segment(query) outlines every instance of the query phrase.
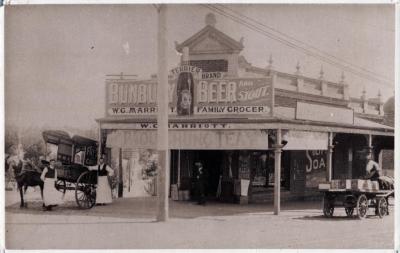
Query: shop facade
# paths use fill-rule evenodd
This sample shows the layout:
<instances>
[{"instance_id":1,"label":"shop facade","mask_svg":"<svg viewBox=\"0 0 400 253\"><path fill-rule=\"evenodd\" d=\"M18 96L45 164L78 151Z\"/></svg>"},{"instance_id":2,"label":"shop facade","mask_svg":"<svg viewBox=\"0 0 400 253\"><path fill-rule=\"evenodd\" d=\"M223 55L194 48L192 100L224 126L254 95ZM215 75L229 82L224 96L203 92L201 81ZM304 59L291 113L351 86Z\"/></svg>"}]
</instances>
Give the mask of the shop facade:
<instances>
[{"instance_id":1,"label":"shop facade","mask_svg":"<svg viewBox=\"0 0 400 253\"><path fill-rule=\"evenodd\" d=\"M298 67L295 74L284 73L274 70L271 59L267 68L255 68L239 53L244 49L243 40L237 41L215 28L215 17L207 15L205 27L185 41L176 45L176 50L188 54L190 60L171 70L168 84L169 111L170 197L179 200L187 200L193 197L193 166L195 161L202 161L208 176L206 191L209 198L227 202L245 203L297 199L317 196L318 184L337 178L359 178L364 176L365 155L371 152L382 165L382 150L393 150L394 129L369 118L379 119L383 103L372 104L369 114L355 108L359 101L351 99L343 76L339 83L326 82L322 77L315 79L304 77ZM156 113L157 79L153 77L149 80L111 79L106 80L106 100L105 117L98 120L100 131L101 152L106 153L113 168L117 170L120 182L119 197L151 196L156 194L157 154ZM386 164L389 169L394 165Z\"/></svg>"}]
</instances>

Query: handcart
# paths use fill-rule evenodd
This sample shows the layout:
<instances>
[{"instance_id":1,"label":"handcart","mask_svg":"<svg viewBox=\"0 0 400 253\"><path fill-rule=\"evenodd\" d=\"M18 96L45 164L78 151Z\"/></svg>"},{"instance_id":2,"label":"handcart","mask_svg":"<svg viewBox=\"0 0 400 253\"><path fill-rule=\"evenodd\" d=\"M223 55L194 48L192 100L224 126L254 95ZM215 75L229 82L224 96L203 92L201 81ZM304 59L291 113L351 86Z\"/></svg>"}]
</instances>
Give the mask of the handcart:
<instances>
[{"instance_id":1,"label":"handcart","mask_svg":"<svg viewBox=\"0 0 400 253\"><path fill-rule=\"evenodd\" d=\"M347 216L352 217L354 212L359 219L364 219L367 215L369 208L375 208L375 214L381 218L386 215L389 215L389 197L394 197L394 189L386 190L380 190L378 186L370 187L378 184L377 182L372 182L369 180L362 180L356 179L354 180L343 180L338 184L333 183L329 184L324 184L323 188L320 183L320 192L324 193L323 202L323 213L325 217L332 217L336 207L344 207ZM337 187L337 185L341 185L342 187ZM336 185L336 187L332 187L332 185Z\"/></svg>"}]
</instances>

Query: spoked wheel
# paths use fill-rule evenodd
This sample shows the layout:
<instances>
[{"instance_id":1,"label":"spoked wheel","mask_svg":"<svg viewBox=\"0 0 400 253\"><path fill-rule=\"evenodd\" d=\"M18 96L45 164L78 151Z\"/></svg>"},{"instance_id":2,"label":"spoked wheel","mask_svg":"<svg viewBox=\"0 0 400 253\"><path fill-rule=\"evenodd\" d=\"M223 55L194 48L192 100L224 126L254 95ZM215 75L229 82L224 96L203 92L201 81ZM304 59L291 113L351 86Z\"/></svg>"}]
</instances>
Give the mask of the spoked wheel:
<instances>
[{"instance_id":1,"label":"spoked wheel","mask_svg":"<svg viewBox=\"0 0 400 253\"><path fill-rule=\"evenodd\" d=\"M64 194L66 193L66 181L64 180L57 180L55 183L55 188L59 191Z\"/></svg>"},{"instance_id":2,"label":"spoked wheel","mask_svg":"<svg viewBox=\"0 0 400 253\"><path fill-rule=\"evenodd\" d=\"M360 219L364 219L366 217L368 210L368 200L366 196L367 195L362 194L358 197L357 202L357 207L356 205L357 213L357 217Z\"/></svg>"},{"instance_id":3,"label":"spoked wheel","mask_svg":"<svg viewBox=\"0 0 400 253\"><path fill-rule=\"evenodd\" d=\"M348 217L352 217L354 212L354 208L352 207L346 207L345 210L346 214Z\"/></svg>"},{"instance_id":4,"label":"spoked wheel","mask_svg":"<svg viewBox=\"0 0 400 253\"><path fill-rule=\"evenodd\" d=\"M381 218L383 218L383 216L388 214L388 203L385 198L379 198L377 201L377 215Z\"/></svg>"},{"instance_id":5,"label":"spoked wheel","mask_svg":"<svg viewBox=\"0 0 400 253\"><path fill-rule=\"evenodd\" d=\"M354 212L354 208L356 205L357 200L354 195L349 195L345 197L344 205L345 209L345 210L347 217L352 217Z\"/></svg>"},{"instance_id":6,"label":"spoked wheel","mask_svg":"<svg viewBox=\"0 0 400 253\"><path fill-rule=\"evenodd\" d=\"M84 209L88 209L92 208L95 204L96 198L96 185L95 180L96 174L94 174L89 171L82 173L79 177L76 184L75 194L75 198L77 203L80 208Z\"/></svg>"},{"instance_id":7,"label":"spoked wheel","mask_svg":"<svg viewBox=\"0 0 400 253\"><path fill-rule=\"evenodd\" d=\"M332 217L334 212L334 208L333 201L332 197L331 197L326 194L325 195L323 201L323 213L325 217Z\"/></svg>"}]
</instances>

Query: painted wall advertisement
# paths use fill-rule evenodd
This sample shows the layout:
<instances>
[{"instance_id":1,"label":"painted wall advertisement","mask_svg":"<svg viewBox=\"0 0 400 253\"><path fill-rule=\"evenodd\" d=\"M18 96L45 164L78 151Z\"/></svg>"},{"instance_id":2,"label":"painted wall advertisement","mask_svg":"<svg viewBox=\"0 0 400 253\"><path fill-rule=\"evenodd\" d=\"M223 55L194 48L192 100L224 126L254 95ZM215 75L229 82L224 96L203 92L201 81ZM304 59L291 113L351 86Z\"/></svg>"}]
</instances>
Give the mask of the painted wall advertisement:
<instances>
[{"instance_id":1,"label":"painted wall advertisement","mask_svg":"<svg viewBox=\"0 0 400 253\"><path fill-rule=\"evenodd\" d=\"M306 157L305 161L306 183L306 188L318 188L318 185L326 181L326 168L327 160L326 151L322 150L309 150L305 152Z\"/></svg>"},{"instance_id":2,"label":"painted wall advertisement","mask_svg":"<svg viewBox=\"0 0 400 253\"><path fill-rule=\"evenodd\" d=\"M235 78L209 79L199 68L191 66L181 66L171 71L172 77L168 82L169 90L168 94L170 115L186 116L197 115L240 115L244 114L263 115L270 115L272 104L272 78ZM154 80L106 80L106 112L107 116L128 116L155 115L157 112L156 99L157 101L157 82L155 78Z\"/></svg>"}]
</instances>

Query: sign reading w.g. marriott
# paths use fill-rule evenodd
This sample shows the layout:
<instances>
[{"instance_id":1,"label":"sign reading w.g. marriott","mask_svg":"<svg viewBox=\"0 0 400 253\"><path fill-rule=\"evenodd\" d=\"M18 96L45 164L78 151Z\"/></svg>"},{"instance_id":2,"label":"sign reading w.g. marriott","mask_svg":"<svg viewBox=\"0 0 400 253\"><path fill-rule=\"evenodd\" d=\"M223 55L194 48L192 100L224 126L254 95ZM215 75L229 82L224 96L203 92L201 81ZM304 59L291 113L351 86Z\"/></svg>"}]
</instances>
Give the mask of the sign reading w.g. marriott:
<instances>
[{"instance_id":1,"label":"sign reading w.g. marriott","mask_svg":"<svg viewBox=\"0 0 400 253\"><path fill-rule=\"evenodd\" d=\"M167 95L169 99L169 114L181 116L202 115L242 115L246 114L259 115L270 115L272 104L272 78L246 78L204 79L200 79L202 75L185 71L180 71L176 78L168 80L169 90ZM157 113L157 84L156 80L107 80L106 85L106 113L110 116L128 116L153 115Z\"/></svg>"}]
</instances>

